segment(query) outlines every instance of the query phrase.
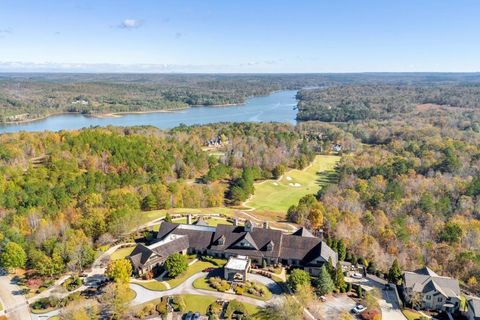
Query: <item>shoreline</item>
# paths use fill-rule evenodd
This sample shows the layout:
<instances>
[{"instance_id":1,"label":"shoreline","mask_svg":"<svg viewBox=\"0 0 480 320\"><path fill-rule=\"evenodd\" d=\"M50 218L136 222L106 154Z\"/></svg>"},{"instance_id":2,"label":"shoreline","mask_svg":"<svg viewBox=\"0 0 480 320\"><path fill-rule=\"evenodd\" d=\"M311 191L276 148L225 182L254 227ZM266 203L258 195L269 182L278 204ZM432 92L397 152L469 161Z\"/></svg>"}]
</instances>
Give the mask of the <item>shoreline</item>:
<instances>
[{"instance_id":1,"label":"shoreline","mask_svg":"<svg viewBox=\"0 0 480 320\"><path fill-rule=\"evenodd\" d=\"M44 120L50 117L62 115L82 115L86 117L99 118L97 119L118 118L124 116L122 115L137 114L164 113L168 113L180 111L189 109L193 107L219 107L240 106L246 103L229 103L231 104L209 105L192 105L188 107L173 109L156 110L134 111L126 111L112 112L102 113L88 114L84 114L80 112L60 112L50 113L37 118L28 119L17 121L6 121L0 124L0 125L9 125L22 124L34 122Z\"/></svg>"}]
</instances>

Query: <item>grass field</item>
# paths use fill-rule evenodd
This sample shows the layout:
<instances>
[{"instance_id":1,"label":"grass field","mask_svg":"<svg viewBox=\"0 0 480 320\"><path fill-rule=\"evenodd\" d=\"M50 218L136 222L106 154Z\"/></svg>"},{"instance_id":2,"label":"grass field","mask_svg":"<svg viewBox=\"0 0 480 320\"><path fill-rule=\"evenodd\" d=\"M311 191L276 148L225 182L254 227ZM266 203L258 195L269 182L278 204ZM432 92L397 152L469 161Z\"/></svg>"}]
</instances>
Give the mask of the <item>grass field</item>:
<instances>
[{"instance_id":1,"label":"grass field","mask_svg":"<svg viewBox=\"0 0 480 320\"><path fill-rule=\"evenodd\" d=\"M206 261L198 261L193 264L189 266L187 270L183 273L175 278L166 281L170 286L170 288L174 288L182 283L191 276L207 268L217 268L218 266ZM168 288L161 282L156 280L144 281L138 281L132 280L131 282L139 285L147 289L154 291L164 291ZM218 265L223 266L227 261L223 259L215 259Z\"/></svg>"},{"instance_id":2,"label":"grass field","mask_svg":"<svg viewBox=\"0 0 480 320\"><path fill-rule=\"evenodd\" d=\"M125 248L120 248L115 251L111 256L111 260L115 260L122 259L126 257L131 254L135 247L136 246L133 246Z\"/></svg>"},{"instance_id":3,"label":"grass field","mask_svg":"<svg viewBox=\"0 0 480 320\"><path fill-rule=\"evenodd\" d=\"M340 159L340 156L321 155L317 155L311 165L303 170L294 169L287 172L283 175L279 181L273 180L268 180L255 184L255 194L244 205L259 210L285 213L291 205L297 204L299 199L308 194L315 194L324 186L336 180L336 174L335 167Z\"/></svg>"},{"instance_id":4,"label":"grass field","mask_svg":"<svg viewBox=\"0 0 480 320\"><path fill-rule=\"evenodd\" d=\"M402 311L405 317L409 320L416 320L421 318L419 317L423 316L419 313L411 310L406 309Z\"/></svg>"},{"instance_id":5,"label":"grass field","mask_svg":"<svg viewBox=\"0 0 480 320\"><path fill-rule=\"evenodd\" d=\"M222 207L214 207L210 208L176 208L159 210L147 211L142 213L143 220L148 221L154 220L166 216L167 211L171 214L189 214L187 213L194 214L223 214L227 216L232 216L235 210L230 208Z\"/></svg>"},{"instance_id":6,"label":"grass field","mask_svg":"<svg viewBox=\"0 0 480 320\"><path fill-rule=\"evenodd\" d=\"M207 311L210 304L217 300L216 298L202 295L189 294L181 295L184 299L186 306L186 311L198 312L205 315ZM256 314L259 310L259 308L251 304L243 303L246 308L247 312L251 315Z\"/></svg>"}]
</instances>

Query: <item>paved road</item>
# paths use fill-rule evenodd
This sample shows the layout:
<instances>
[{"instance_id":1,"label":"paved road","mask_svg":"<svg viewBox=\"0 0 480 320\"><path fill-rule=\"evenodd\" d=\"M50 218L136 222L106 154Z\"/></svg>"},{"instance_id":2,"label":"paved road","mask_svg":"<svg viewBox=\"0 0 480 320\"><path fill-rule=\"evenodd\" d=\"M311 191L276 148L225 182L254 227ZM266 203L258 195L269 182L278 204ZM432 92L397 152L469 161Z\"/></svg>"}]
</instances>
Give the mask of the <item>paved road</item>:
<instances>
[{"instance_id":1,"label":"paved road","mask_svg":"<svg viewBox=\"0 0 480 320\"><path fill-rule=\"evenodd\" d=\"M12 282L11 277L0 272L0 299L2 302L5 314L7 315L10 320L27 320L31 319L31 317L27 303L24 296L22 295L21 290L16 284Z\"/></svg>"},{"instance_id":2,"label":"paved road","mask_svg":"<svg viewBox=\"0 0 480 320\"><path fill-rule=\"evenodd\" d=\"M234 299L238 301L247 303L261 307L265 307L266 303L265 301L243 296L227 293L222 293L213 291L193 288L193 283L197 278L205 277L208 273L201 272L191 276L184 282L178 286L172 289L163 291L154 291L146 289L139 285L135 284L130 284L130 288L136 292L136 296L132 303L134 305L140 304L165 296L183 294L197 294L211 296L215 297L219 299L230 300ZM275 294L281 293L282 289L272 280L258 275L248 274L251 280L260 282L265 285Z\"/></svg>"},{"instance_id":3,"label":"paved road","mask_svg":"<svg viewBox=\"0 0 480 320\"><path fill-rule=\"evenodd\" d=\"M378 301L381 309L383 319L394 320L406 320L406 318L403 314L396 298L393 290L382 290L384 287L386 281L379 279L376 281L373 279L364 278L362 279L358 279L346 278L346 281L362 285L363 288L368 291L374 288L378 289L382 296Z\"/></svg>"}]
</instances>

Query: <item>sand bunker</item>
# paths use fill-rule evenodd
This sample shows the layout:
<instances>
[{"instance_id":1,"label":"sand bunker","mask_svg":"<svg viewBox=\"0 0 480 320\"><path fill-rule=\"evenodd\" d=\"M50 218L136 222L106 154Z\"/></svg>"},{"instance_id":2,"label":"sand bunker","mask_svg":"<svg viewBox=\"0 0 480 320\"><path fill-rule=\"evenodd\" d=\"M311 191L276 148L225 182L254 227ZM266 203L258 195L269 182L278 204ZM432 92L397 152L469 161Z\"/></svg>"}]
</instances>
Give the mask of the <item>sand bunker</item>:
<instances>
[{"instance_id":1,"label":"sand bunker","mask_svg":"<svg viewBox=\"0 0 480 320\"><path fill-rule=\"evenodd\" d=\"M273 185L278 186L278 183L277 182L273 182Z\"/></svg>"},{"instance_id":2,"label":"sand bunker","mask_svg":"<svg viewBox=\"0 0 480 320\"><path fill-rule=\"evenodd\" d=\"M289 183L289 186L294 187L301 187L301 184L297 183Z\"/></svg>"},{"instance_id":3,"label":"sand bunker","mask_svg":"<svg viewBox=\"0 0 480 320\"><path fill-rule=\"evenodd\" d=\"M293 179L289 176L288 176L285 178L289 181L291 181Z\"/></svg>"}]
</instances>

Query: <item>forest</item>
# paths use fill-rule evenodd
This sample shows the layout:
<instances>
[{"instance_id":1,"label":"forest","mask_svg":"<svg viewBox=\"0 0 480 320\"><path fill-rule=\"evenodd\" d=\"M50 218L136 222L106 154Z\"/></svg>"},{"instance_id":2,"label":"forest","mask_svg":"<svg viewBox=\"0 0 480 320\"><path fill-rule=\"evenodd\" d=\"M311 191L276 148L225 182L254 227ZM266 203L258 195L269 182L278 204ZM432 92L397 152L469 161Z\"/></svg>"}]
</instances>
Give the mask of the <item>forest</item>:
<instances>
[{"instance_id":1,"label":"forest","mask_svg":"<svg viewBox=\"0 0 480 320\"><path fill-rule=\"evenodd\" d=\"M242 104L248 97L266 95L274 91L286 89L298 90L304 88L330 88L328 93L338 86L368 85L399 85L412 84L429 86L434 85L451 86L458 83L467 82L471 84L480 83L480 76L476 74L431 74L427 73L409 74L269 74L93 74L0 74L0 123L26 121L53 114L73 112L90 115L121 112L132 112L181 109L201 105ZM321 96L316 96L320 91L301 91L298 97L302 100L300 104L299 120L310 120L335 121L362 119L375 110L370 110L359 101L346 101L340 108L335 108L338 112L329 111L327 116L319 116L327 103L338 105L340 101L330 101ZM361 98L363 89L359 87L352 94ZM396 97L406 93L393 90L390 94ZM340 95L332 92L332 96L340 98ZM302 105L308 104L308 113Z\"/></svg>"},{"instance_id":2,"label":"forest","mask_svg":"<svg viewBox=\"0 0 480 320\"><path fill-rule=\"evenodd\" d=\"M253 180L271 178L278 166L301 168L309 163L314 155L312 143L304 142L303 136L290 125L278 124L218 124L209 126L180 127L170 131L163 131L150 127L122 128L95 128L76 131L6 134L0 137L0 242L3 246L8 244L28 258L20 266L36 270L43 276L52 276L67 271L80 271L90 265L95 257L95 249L130 232L145 221L140 210L167 209L177 207L218 207L228 203L244 201L253 191ZM215 157L204 150L207 140L220 139L225 147L223 155Z\"/></svg>"},{"instance_id":3,"label":"forest","mask_svg":"<svg viewBox=\"0 0 480 320\"><path fill-rule=\"evenodd\" d=\"M343 157L340 166L338 183L322 190L317 196L318 201L303 199L288 211L289 219L295 222L318 227L318 214L311 213L320 211L323 215L322 226L326 234L335 241L342 240L354 256L365 258L373 269L386 271L396 257L404 269L411 270L427 265L440 273L457 277L473 291L479 291L480 262L480 86L472 84L456 84L452 86L341 86L324 90L300 91L299 118L320 119L329 122L353 141L355 148ZM302 122L304 126L316 122Z\"/></svg>"},{"instance_id":4,"label":"forest","mask_svg":"<svg viewBox=\"0 0 480 320\"><path fill-rule=\"evenodd\" d=\"M1 244L14 243L28 256L24 264L47 275L58 274L66 269L79 271L91 263L96 248L126 233L142 222L140 211L176 207L211 207L240 204L254 192L253 181L278 177L286 168L302 168L308 165L317 153L330 153L333 145L341 145L338 183L321 190L317 195L307 196L285 213L289 220L312 229L322 229L330 244L341 242L347 249L349 258L359 257L368 262L370 268L385 272L396 258L404 269L411 270L426 265L443 274L457 277L474 292L480 290L480 82L477 75L446 74L428 75L367 75L229 75L175 76L112 75L115 85L108 75L94 76L84 75L65 86L124 86L164 86L169 83L178 90L180 84L190 87L229 90L243 96L280 87L296 88L323 83L323 88L304 89L299 92L299 123L295 126L284 124L226 123L197 126L182 126L165 131L149 127L114 128L93 128L75 131L3 134L0 138L0 238ZM3 85L10 86L16 81L34 86L42 84L58 86L66 75L51 75L45 79L38 75L32 79L9 77ZM210 152L207 141L216 141L215 152Z\"/></svg>"}]
</instances>

